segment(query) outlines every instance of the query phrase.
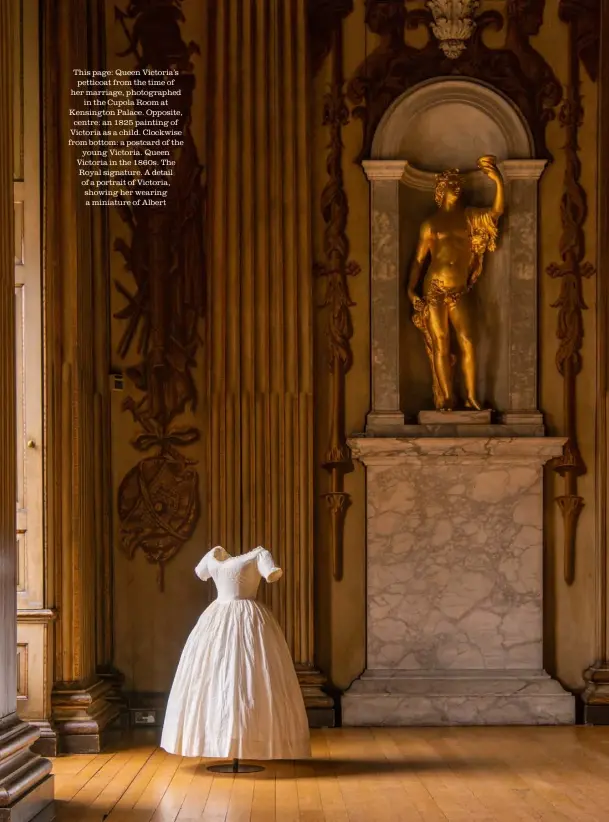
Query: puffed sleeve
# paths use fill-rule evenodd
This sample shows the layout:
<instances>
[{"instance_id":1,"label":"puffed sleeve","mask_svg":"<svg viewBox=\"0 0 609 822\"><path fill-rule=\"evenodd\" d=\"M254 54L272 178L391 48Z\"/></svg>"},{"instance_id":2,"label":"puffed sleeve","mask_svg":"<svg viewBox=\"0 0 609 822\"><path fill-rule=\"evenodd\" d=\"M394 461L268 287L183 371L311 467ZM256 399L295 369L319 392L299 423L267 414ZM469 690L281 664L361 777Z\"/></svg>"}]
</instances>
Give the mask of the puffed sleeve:
<instances>
[{"instance_id":1,"label":"puffed sleeve","mask_svg":"<svg viewBox=\"0 0 609 822\"><path fill-rule=\"evenodd\" d=\"M277 566L270 552L260 546L257 561L257 567L260 574L269 584L280 579L283 573L282 569Z\"/></svg>"},{"instance_id":2,"label":"puffed sleeve","mask_svg":"<svg viewBox=\"0 0 609 822\"><path fill-rule=\"evenodd\" d=\"M195 574L203 581L210 579L210 573L208 565L208 559L212 553L213 549L209 551L201 560L198 564L195 569Z\"/></svg>"}]
</instances>

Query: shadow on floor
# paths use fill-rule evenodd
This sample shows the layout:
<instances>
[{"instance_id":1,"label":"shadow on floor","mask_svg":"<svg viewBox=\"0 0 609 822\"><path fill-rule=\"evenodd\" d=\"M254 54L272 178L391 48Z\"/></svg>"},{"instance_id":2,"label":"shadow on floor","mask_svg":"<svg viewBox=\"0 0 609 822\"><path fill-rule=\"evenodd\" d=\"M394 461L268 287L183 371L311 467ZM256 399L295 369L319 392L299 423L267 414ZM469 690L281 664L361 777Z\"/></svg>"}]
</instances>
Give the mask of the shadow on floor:
<instances>
[{"instance_id":1,"label":"shadow on floor","mask_svg":"<svg viewBox=\"0 0 609 822\"><path fill-rule=\"evenodd\" d=\"M479 759L445 758L441 760L409 759L390 760L368 759L311 759L297 761L279 761L270 766L274 769L274 779L292 779L309 776L312 770L316 778L334 778L338 776L376 775L421 772L441 773L446 772L458 773L475 772L488 772L507 768L505 762L488 759ZM257 774L239 774L235 776L240 780L256 778ZM201 766L193 763L193 765L182 766L183 770L200 770ZM212 774L216 777L234 778L235 774ZM209 760L205 765L222 764L224 760ZM294 764L296 773L290 765Z\"/></svg>"},{"instance_id":2,"label":"shadow on floor","mask_svg":"<svg viewBox=\"0 0 609 822\"><path fill-rule=\"evenodd\" d=\"M453 772L488 771L505 768L505 763L500 761L494 761L487 758L474 760L458 758L426 759L406 759L397 760L355 759L311 760L309 767L312 763L317 776L324 776L370 774L368 775L395 773L432 772L437 773L449 771ZM307 761L303 761L302 766L307 767Z\"/></svg>"},{"instance_id":3,"label":"shadow on floor","mask_svg":"<svg viewBox=\"0 0 609 822\"><path fill-rule=\"evenodd\" d=\"M54 822L112 822L114 817L118 818L119 811L111 811L95 810L88 806L72 802L68 803L60 800L55 800L55 817ZM121 815L127 812L129 822L149 822L151 817L151 809L145 809L139 810L130 808L126 811L120 811Z\"/></svg>"}]
</instances>

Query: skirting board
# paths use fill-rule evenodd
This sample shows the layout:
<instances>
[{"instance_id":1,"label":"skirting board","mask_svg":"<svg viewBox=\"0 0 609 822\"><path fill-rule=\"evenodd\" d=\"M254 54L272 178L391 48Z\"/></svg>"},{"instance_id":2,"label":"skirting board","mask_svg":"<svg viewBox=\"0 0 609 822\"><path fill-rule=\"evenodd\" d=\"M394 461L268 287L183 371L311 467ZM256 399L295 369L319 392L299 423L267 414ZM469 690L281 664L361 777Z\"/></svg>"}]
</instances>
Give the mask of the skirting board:
<instances>
[{"instance_id":1,"label":"skirting board","mask_svg":"<svg viewBox=\"0 0 609 822\"><path fill-rule=\"evenodd\" d=\"M342 717L344 726L427 726L431 727L469 725L569 725L575 723L575 697L544 672L513 671L481 672L423 673L382 676L382 672L366 672L342 697Z\"/></svg>"}]
</instances>

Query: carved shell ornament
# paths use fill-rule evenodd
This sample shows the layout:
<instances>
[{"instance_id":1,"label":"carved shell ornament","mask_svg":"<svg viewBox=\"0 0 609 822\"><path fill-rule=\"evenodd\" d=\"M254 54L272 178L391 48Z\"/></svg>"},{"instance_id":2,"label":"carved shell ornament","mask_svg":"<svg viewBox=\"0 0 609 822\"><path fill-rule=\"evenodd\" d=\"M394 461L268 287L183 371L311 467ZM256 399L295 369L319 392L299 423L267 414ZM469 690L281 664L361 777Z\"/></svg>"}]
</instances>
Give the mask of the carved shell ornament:
<instances>
[{"instance_id":1,"label":"carved shell ornament","mask_svg":"<svg viewBox=\"0 0 609 822\"><path fill-rule=\"evenodd\" d=\"M462 53L466 46L466 42L472 35L476 26L474 17L479 5L479 0L428 0L426 4L432 15L434 21L431 26L431 30L439 42L439 46L445 55L451 59L457 59Z\"/></svg>"}]
</instances>

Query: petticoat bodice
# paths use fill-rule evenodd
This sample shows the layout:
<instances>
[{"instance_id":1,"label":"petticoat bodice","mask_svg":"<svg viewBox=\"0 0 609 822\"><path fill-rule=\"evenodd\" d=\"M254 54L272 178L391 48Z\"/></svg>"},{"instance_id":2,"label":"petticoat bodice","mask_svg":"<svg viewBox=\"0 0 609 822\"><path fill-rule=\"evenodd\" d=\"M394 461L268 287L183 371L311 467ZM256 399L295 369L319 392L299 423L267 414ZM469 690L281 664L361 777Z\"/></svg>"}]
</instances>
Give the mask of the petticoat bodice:
<instances>
[{"instance_id":1,"label":"petticoat bodice","mask_svg":"<svg viewBox=\"0 0 609 822\"><path fill-rule=\"evenodd\" d=\"M217 602L226 602L248 599L255 599L261 578L265 579L268 583L274 582L282 576L282 570L276 566L272 556L269 551L260 546L244 554L232 557L222 546L215 546L203 558L194 571L201 580L213 579L218 593Z\"/></svg>"}]
</instances>

